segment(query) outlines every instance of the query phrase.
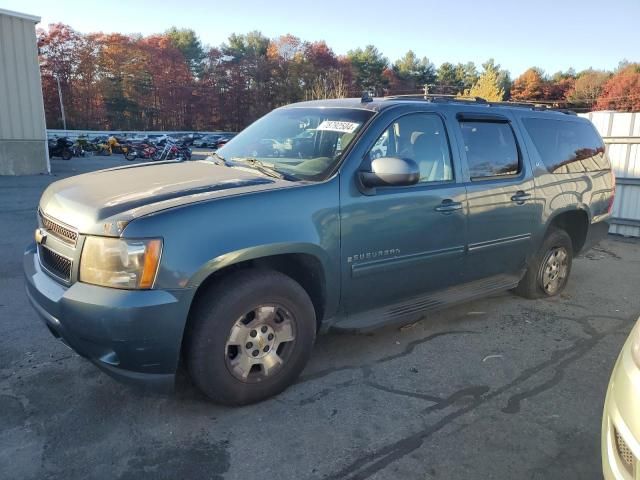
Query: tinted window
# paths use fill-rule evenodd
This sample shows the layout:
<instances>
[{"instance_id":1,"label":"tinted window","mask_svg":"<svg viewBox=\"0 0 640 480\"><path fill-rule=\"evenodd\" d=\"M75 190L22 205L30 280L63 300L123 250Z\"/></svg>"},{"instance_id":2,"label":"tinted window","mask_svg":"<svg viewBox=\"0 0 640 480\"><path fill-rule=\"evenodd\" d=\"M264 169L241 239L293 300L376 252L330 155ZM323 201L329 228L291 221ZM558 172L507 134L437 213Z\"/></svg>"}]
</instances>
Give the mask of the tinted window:
<instances>
[{"instance_id":1,"label":"tinted window","mask_svg":"<svg viewBox=\"0 0 640 480\"><path fill-rule=\"evenodd\" d=\"M453 179L453 174L448 141L443 122L438 116L431 114L411 114L399 118L388 127L375 143L369 153L369 158L373 159L385 156L406 158L415 161L420 171L420 183L448 181Z\"/></svg>"},{"instance_id":2,"label":"tinted window","mask_svg":"<svg viewBox=\"0 0 640 480\"><path fill-rule=\"evenodd\" d=\"M518 150L513 132L509 124L505 123L481 122L460 122L471 179L517 174L519 170L519 157Z\"/></svg>"},{"instance_id":3,"label":"tinted window","mask_svg":"<svg viewBox=\"0 0 640 480\"><path fill-rule=\"evenodd\" d=\"M568 173L607 170L611 168L605 153L604 144L592 125L584 122L566 121L532 118L522 119L526 129L534 144L539 155L550 173Z\"/></svg>"}]
</instances>

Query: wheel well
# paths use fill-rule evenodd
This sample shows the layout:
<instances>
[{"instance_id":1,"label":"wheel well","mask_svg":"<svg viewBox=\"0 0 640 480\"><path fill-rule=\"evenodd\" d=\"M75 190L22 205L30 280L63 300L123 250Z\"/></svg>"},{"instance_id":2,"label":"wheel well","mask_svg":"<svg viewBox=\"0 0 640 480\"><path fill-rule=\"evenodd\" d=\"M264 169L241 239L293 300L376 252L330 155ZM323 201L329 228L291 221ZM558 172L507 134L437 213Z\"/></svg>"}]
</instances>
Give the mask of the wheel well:
<instances>
[{"instance_id":1,"label":"wheel well","mask_svg":"<svg viewBox=\"0 0 640 480\"><path fill-rule=\"evenodd\" d=\"M550 225L563 230L571 237L574 255L577 255L585 244L587 234L589 225L589 219L587 213L583 210L575 210L561 213L554 217L550 224Z\"/></svg>"},{"instance_id":2,"label":"wheel well","mask_svg":"<svg viewBox=\"0 0 640 480\"><path fill-rule=\"evenodd\" d=\"M196 304L200 295L211 286L223 281L225 276L241 270L252 269L265 269L278 271L290 277L303 287L312 301L316 315L317 326L320 326L325 314L326 288L324 271L320 262L316 257L306 254L281 254L244 261L234 264L215 272L205 279L198 288L192 302L192 306Z\"/></svg>"}]
</instances>

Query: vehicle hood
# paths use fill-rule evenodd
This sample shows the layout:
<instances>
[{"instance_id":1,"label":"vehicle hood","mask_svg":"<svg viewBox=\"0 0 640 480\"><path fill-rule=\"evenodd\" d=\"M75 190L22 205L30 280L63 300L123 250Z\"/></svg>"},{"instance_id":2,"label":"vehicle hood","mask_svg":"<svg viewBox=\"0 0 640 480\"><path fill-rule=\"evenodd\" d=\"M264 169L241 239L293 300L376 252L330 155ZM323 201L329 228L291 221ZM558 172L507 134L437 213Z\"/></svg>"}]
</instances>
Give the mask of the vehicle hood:
<instances>
[{"instance_id":1,"label":"vehicle hood","mask_svg":"<svg viewBox=\"0 0 640 480\"><path fill-rule=\"evenodd\" d=\"M189 162L162 162L122 167L88 173L64 179L51 184L42 195L39 206L42 213L84 233L118 236L129 222L138 217L169 208L231 195L245 194L258 191L292 186L296 183L263 176L251 170L221 166L209 161L193 161Z\"/></svg>"}]
</instances>

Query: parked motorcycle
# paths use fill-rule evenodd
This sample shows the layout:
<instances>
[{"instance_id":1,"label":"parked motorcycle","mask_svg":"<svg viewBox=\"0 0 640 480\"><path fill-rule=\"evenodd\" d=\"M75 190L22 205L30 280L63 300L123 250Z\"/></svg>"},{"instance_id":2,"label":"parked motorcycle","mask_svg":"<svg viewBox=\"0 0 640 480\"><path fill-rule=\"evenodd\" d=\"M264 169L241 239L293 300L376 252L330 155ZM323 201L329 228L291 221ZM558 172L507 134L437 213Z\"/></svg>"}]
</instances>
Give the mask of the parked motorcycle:
<instances>
[{"instance_id":1,"label":"parked motorcycle","mask_svg":"<svg viewBox=\"0 0 640 480\"><path fill-rule=\"evenodd\" d=\"M72 158L73 154L72 148L74 143L66 137L59 137L48 141L48 145L49 155L50 158L56 157L60 157L65 160L69 160Z\"/></svg>"},{"instance_id":2,"label":"parked motorcycle","mask_svg":"<svg viewBox=\"0 0 640 480\"><path fill-rule=\"evenodd\" d=\"M149 144L144 143L140 144L132 144L129 148L125 155L125 159L129 161L135 160L136 158L151 159L157 151L156 147Z\"/></svg>"},{"instance_id":3,"label":"parked motorcycle","mask_svg":"<svg viewBox=\"0 0 640 480\"><path fill-rule=\"evenodd\" d=\"M190 148L183 144L179 144L167 141L162 149L155 152L152 157L152 160L156 161L165 160L172 160L174 159L182 161L191 159L192 152Z\"/></svg>"}]
</instances>

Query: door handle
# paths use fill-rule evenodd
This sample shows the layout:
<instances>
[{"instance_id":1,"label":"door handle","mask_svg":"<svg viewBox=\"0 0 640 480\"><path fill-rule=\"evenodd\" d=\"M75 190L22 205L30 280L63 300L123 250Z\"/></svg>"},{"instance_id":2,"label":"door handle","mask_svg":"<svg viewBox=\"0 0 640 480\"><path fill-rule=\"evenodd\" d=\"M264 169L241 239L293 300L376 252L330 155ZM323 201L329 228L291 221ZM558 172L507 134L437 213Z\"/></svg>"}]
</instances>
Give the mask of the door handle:
<instances>
[{"instance_id":1,"label":"door handle","mask_svg":"<svg viewBox=\"0 0 640 480\"><path fill-rule=\"evenodd\" d=\"M521 205L525 203L525 201L531 198L530 194L520 190L515 193L511 198L512 201L519 205Z\"/></svg>"},{"instance_id":2,"label":"door handle","mask_svg":"<svg viewBox=\"0 0 640 480\"><path fill-rule=\"evenodd\" d=\"M449 214L455 211L462 209L462 202L455 202L450 199L442 200L442 203L433 210L445 214Z\"/></svg>"}]
</instances>

